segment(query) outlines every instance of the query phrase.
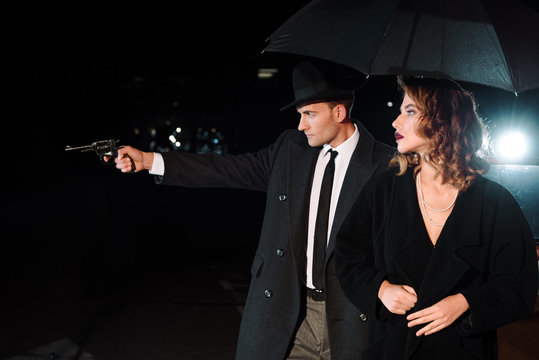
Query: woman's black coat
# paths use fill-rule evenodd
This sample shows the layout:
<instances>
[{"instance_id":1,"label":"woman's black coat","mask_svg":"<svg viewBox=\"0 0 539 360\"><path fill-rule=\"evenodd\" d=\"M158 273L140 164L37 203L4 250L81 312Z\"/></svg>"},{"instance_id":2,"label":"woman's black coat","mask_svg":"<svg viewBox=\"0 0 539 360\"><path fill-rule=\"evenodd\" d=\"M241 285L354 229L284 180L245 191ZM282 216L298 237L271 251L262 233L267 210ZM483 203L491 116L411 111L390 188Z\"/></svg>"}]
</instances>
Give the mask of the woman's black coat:
<instances>
[{"instance_id":1,"label":"woman's black coat","mask_svg":"<svg viewBox=\"0 0 539 360\"><path fill-rule=\"evenodd\" d=\"M479 177L466 192L460 194L431 254L430 262L423 274L417 271L416 246L419 239L428 239L418 204L414 179L411 169L404 176L396 176L393 170L388 170L375 178L365 187L338 233L336 245L336 268L344 292L356 306L369 315L370 331L368 347L361 360L408 359L423 341L414 334L420 327L408 328L404 315L391 314L377 298L379 286L384 279L394 284L412 285L419 297L416 306L409 313L428 307L452 294L463 293L471 309L432 339L439 352L433 359L496 359L496 328L526 316L533 311L537 293L538 274L535 244L531 230L518 204L507 190L495 182Z\"/></svg>"}]
</instances>

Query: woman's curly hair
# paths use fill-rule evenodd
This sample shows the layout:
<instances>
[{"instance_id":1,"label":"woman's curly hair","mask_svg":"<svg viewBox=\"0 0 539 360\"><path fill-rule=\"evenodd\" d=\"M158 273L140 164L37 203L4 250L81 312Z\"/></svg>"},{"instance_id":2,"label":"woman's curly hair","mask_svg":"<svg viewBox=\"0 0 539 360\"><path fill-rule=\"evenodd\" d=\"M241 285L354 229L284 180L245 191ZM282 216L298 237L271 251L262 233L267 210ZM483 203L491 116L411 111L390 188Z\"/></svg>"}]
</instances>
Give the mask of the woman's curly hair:
<instances>
[{"instance_id":1,"label":"woman's curly hair","mask_svg":"<svg viewBox=\"0 0 539 360\"><path fill-rule=\"evenodd\" d=\"M399 175L404 174L409 166L414 168L414 175L418 172L421 166L421 161L428 161L439 170L436 176L442 176L442 183L450 183L462 191L466 190L477 176L488 171L489 164L477 155L482 148L485 131L483 123L477 112L476 102L473 96L452 81L410 78L399 76L397 81L402 91L413 100L421 113L420 118L416 131L418 135L424 137L430 150L422 160L417 154L413 153L398 154L391 160L390 165L399 167Z\"/></svg>"}]
</instances>

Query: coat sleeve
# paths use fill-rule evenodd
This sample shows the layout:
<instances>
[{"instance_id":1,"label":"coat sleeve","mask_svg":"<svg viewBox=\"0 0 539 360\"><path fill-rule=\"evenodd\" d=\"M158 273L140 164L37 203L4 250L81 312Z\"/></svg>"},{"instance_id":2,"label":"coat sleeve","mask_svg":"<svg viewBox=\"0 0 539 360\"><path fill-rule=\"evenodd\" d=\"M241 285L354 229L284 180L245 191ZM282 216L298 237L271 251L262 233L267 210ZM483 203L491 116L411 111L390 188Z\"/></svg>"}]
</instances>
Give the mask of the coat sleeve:
<instances>
[{"instance_id":1,"label":"coat sleeve","mask_svg":"<svg viewBox=\"0 0 539 360\"><path fill-rule=\"evenodd\" d=\"M382 178L387 176L386 172L374 177L364 187L344 221L337 235L335 249L335 262L337 275L344 293L352 303L362 311L366 312L372 316L378 316L381 304L377 296L380 285L387 275L383 268L376 265L375 248L380 245L378 235L383 226L385 214L383 203L378 190L383 188L380 184Z\"/></svg>"},{"instance_id":2,"label":"coat sleeve","mask_svg":"<svg viewBox=\"0 0 539 360\"><path fill-rule=\"evenodd\" d=\"M256 152L235 155L227 154L222 155L217 153L199 154L180 152L171 152L163 153L165 172L163 176L155 176L158 184L200 188L234 188L261 191L266 191L274 159L280 147L284 146L288 135L291 131L286 131L271 145Z\"/></svg>"},{"instance_id":3,"label":"coat sleeve","mask_svg":"<svg viewBox=\"0 0 539 360\"><path fill-rule=\"evenodd\" d=\"M519 205L509 192L500 186L485 192L483 228L483 241L490 243L489 258L487 262L486 278L482 285L461 291L470 305L470 312L468 318L464 320L459 328L464 335L471 335L496 328L530 315L533 311L537 295L538 285L538 273L535 243L531 229Z\"/></svg>"}]
</instances>

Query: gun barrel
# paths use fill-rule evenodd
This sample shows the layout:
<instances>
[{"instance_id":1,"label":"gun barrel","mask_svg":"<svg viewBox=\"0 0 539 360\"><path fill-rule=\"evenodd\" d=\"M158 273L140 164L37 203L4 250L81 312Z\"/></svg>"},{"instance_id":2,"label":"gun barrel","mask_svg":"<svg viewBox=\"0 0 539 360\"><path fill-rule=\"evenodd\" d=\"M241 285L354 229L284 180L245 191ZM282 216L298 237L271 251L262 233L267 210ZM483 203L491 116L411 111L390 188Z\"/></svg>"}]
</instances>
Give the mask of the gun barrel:
<instances>
[{"instance_id":1,"label":"gun barrel","mask_svg":"<svg viewBox=\"0 0 539 360\"><path fill-rule=\"evenodd\" d=\"M80 146L76 147L72 147L68 145L67 145L65 149L65 151L71 151L75 150L88 151L93 149L91 145Z\"/></svg>"}]
</instances>

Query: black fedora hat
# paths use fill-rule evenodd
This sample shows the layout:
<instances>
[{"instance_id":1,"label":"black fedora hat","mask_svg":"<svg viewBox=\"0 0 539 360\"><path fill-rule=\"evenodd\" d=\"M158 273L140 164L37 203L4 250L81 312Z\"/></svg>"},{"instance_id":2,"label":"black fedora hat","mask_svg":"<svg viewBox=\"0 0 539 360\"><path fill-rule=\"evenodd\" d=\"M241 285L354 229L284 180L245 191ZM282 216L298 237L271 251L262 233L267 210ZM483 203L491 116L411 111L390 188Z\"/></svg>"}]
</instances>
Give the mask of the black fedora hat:
<instances>
[{"instance_id":1,"label":"black fedora hat","mask_svg":"<svg viewBox=\"0 0 539 360\"><path fill-rule=\"evenodd\" d=\"M302 62L295 66L292 74L292 78L295 100L280 109L281 111L296 105L318 100L323 101L353 98L354 85L344 67L338 64L320 59L309 59Z\"/></svg>"}]
</instances>

